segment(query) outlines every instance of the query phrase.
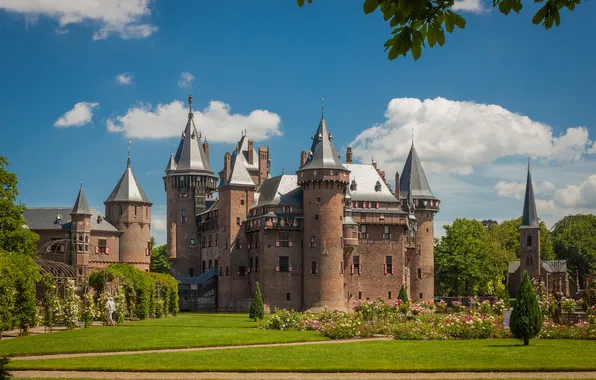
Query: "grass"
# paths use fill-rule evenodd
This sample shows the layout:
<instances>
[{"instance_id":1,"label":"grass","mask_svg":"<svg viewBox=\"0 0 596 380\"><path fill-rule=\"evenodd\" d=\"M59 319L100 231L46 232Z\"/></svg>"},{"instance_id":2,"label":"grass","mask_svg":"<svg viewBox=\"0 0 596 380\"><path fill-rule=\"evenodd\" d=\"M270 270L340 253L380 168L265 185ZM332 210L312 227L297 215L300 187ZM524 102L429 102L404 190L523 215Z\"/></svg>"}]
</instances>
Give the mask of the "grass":
<instances>
[{"instance_id":1,"label":"grass","mask_svg":"<svg viewBox=\"0 0 596 380\"><path fill-rule=\"evenodd\" d=\"M126 323L113 327L106 326L37 335L5 340L0 340L0 356L8 354L23 355L66 353L97 352L127 351L151 349L197 347L292 342L327 340L312 331L307 332L295 331L290 332L261 330L256 328L256 324L248 319L247 314L202 314L186 313L174 318L155 319Z\"/></svg>"},{"instance_id":2,"label":"grass","mask_svg":"<svg viewBox=\"0 0 596 380\"><path fill-rule=\"evenodd\" d=\"M521 346L517 340L471 340L467 341L383 341L325 345L316 345L277 347L256 347L221 350L112 356L26 361L12 360L8 369L130 371L194 371L269 372L394 372L515 371L579 371L596 370L596 341L560 340L532 340L530 346Z\"/></svg>"}]
</instances>

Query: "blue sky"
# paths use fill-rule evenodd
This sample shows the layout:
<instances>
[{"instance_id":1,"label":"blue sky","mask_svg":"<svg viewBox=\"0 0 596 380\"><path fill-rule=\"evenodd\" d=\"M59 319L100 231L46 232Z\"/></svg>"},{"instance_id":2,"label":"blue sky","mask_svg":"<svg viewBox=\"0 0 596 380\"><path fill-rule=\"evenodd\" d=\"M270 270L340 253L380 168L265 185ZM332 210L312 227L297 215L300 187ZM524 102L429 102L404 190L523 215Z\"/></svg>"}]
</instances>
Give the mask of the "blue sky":
<instances>
[{"instance_id":1,"label":"blue sky","mask_svg":"<svg viewBox=\"0 0 596 380\"><path fill-rule=\"evenodd\" d=\"M107 0L97 9L91 0L33 1L0 0L0 129L0 154L7 156L20 181L20 200L31 207L72 206L82 176L89 204L99 209L126 167L127 139L132 138L133 171L154 205L154 236L164 243L165 196L162 179L171 149L176 147L184 125L189 87L180 85L181 73L192 73L193 108L200 112L198 126L211 143L211 162L216 172L222 168L224 152L231 150L245 127L249 136L271 146L272 174L296 170L301 150L307 149L320 116L321 95L325 97L325 116L338 150L353 145L356 158L368 163L373 157L390 176L404 165L413 129L416 145L434 193L443 201L436 228L458 217L501 220L519 216L527 156L532 156L540 216L551 224L566 214L592 212L596 209L595 147L596 117L591 105L596 84L596 44L590 27L596 20L596 4L585 2L573 12L562 11L562 26L548 31L531 24L533 3L519 15L505 16L489 8L491 3L465 0L467 28L448 36L444 48L426 49L417 63L410 57L388 61L382 45L391 32L379 13L364 16L361 1L316 0L300 9L294 1L226 2ZM124 84L116 79L123 73L130 79Z\"/></svg>"}]
</instances>

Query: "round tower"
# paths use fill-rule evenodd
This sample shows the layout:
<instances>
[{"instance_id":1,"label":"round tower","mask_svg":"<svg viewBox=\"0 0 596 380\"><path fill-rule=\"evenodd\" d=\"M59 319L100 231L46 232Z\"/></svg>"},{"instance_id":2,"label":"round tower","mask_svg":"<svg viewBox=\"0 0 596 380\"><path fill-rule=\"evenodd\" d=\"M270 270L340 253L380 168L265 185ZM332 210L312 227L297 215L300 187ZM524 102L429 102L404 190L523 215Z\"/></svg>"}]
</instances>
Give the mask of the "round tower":
<instances>
[{"instance_id":1,"label":"round tower","mask_svg":"<svg viewBox=\"0 0 596 380\"><path fill-rule=\"evenodd\" d=\"M133 265L139 269L148 272L150 268L150 246L151 208L152 204L136 179L132 171L130 157L130 141L129 143L129 154L125 171L108 198L104 203L106 219L120 231L119 246L119 262Z\"/></svg>"},{"instance_id":2,"label":"round tower","mask_svg":"<svg viewBox=\"0 0 596 380\"><path fill-rule=\"evenodd\" d=\"M344 210L343 199L349 179L349 171L341 163L337 152L332 142L332 136L328 132L325 120L322 115L317 132L313 137L312 147L308 153L306 163L297 171L298 183L303 188L303 205L304 213L303 236L303 252L304 263L303 268L317 268L316 272L303 270L303 310L317 311L325 307L332 309L347 310L347 302L344 296L344 280L343 271L344 265L342 241L343 237L343 216Z\"/></svg>"},{"instance_id":3,"label":"round tower","mask_svg":"<svg viewBox=\"0 0 596 380\"><path fill-rule=\"evenodd\" d=\"M77 283L82 283L87 276L89 271L90 237L91 228L90 227L90 219L92 214L88 206L81 180L81 186L71 213L71 238L74 247L73 252L73 256L71 259L72 264L76 267L77 273Z\"/></svg>"}]
</instances>

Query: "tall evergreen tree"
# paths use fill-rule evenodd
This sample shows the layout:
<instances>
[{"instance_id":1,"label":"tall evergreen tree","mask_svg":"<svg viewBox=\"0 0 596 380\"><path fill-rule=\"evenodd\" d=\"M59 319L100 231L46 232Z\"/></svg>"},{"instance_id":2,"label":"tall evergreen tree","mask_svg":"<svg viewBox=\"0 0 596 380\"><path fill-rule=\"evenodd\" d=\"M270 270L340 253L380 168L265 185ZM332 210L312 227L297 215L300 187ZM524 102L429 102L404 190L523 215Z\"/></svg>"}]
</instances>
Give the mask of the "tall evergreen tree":
<instances>
[{"instance_id":1,"label":"tall evergreen tree","mask_svg":"<svg viewBox=\"0 0 596 380\"><path fill-rule=\"evenodd\" d=\"M399 292L398 299L402 301L404 303L408 303L409 301L406 289L405 290L405 285L402 284L402 285Z\"/></svg>"},{"instance_id":2,"label":"tall evergreen tree","mask_svg":"<svg viewBox=\"0 0 596 380\"><path fill-rule=\"evenodd\" d=\"M251 304L249 317L255 321L258 320L262 320L264 317L264 308L259 282L256 283L256 288L253 299Z\"/></svg>"},{"instance_id":3,"label":"tall evergreen tree","mask_svg":"<svg viewBox=\"0 0 596 380\"><path fill-rule=\"evenodd\" d=\"M523 340L524 345L528 345L530 338L535 337L539 332L542 326L542 315L538 300L534 292L528 272L524 271L523 277L516 303L511 315L510 327L513 335L517 338Z\"/></svg>"}]
</instances>

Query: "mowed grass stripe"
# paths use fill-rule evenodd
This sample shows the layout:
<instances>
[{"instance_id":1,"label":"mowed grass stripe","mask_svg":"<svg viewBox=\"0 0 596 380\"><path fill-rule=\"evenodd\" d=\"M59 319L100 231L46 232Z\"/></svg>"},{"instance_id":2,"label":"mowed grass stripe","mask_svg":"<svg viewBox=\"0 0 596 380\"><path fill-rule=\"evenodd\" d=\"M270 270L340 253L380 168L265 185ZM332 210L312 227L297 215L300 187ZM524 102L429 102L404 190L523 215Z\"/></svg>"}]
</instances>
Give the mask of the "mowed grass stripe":
<instances>
[{"instance_id":1,"label":"mowed grass stripe","mask_svg":"<svg viewBox=\"0 0 596 380\"><path fill-rule=\"evenodd\" d=\"M23 361L15 360L9 365L9 369L84 370L121 371L207 371L230 372L443 372L466 371L579 371L596 370L596 341L560 340L533 340L530 346L520 346L517 340L473 340L469 341L390 341L362 342L346 344L242 348L222 350L113 356Z\"/></svg>"},{"instance_id":2,"label":"mowed grass stripe","mask_svg":"<svg viewBox=\"0 0 596 380\"><path fill-rule=\"evenodd\" d=\"M255 323L249 320L247 314L197 314L187 313L174 318L166 318L124 323L114 327L105 326L69 331L51 333L5 340L0 340L0 355L12 354L17 355L99 352L130 351L153 349L203 347L224 346L329 340L312 331L293 331L289 332L261 330L257 328Z\"/></svg>"}]
</instances>

